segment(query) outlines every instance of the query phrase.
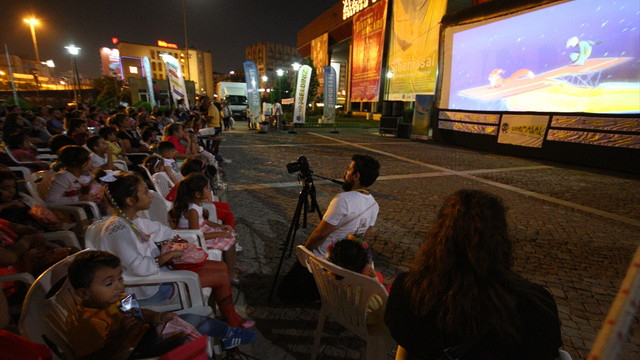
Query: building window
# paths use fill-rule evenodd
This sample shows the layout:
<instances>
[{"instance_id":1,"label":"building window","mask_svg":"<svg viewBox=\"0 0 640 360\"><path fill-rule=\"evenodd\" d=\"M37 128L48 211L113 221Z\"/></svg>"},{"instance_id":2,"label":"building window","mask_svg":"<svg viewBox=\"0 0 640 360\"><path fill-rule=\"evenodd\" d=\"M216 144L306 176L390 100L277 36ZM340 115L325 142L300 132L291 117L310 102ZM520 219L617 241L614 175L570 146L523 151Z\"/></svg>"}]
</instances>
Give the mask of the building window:
<instances>
[{"instance_id":1,"label":"building window","mask_svg":"<svg viewBox=\"0 0 640 360\"><path fill-rule=\"evenodd\" d=\"M151 59L155 60L155 54L154 50L152 50L150 51L151 57Z\"/></svg>"},{"instance_id":2,"label":"building window","mask_svg":"<svg viewBox=\"0 0 640 360\"><path fill-rule=\"evenodd\" d=\"M156 71L156 63L154 62L151 63L152 71Z\"/></svg>"},{"instance_id":3,"label":"building window","mask_svg":"<svg viewBox=\"0 0 640 360\"><path fill-rule=\"evenodd\" d=\"M147 102L149 101L147 91L146 89L139 89L138 92L138 96L140 101Z\"/></svg>"}]
</instances>

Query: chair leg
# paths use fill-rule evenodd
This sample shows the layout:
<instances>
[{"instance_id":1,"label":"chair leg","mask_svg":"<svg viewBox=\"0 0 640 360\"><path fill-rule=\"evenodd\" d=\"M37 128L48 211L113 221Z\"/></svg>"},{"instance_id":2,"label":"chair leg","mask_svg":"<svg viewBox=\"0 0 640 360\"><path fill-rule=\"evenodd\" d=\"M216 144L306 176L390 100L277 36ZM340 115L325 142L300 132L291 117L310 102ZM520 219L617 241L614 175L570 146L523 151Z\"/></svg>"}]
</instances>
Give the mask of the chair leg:
<instances>
[{"instance_id":1,"label":"chair leg","mask_svg":"<svg viewBox=\"0 0 640 360\"><path fill-rule=\"evenodd\" d=\"M322 337L324 325L326 320L326 314L323 307L320 312L318 320L318 322L316 330L314 337L314 342L312 350L311 358L309 359L314 360L315 360L318 354L319 347L320 341Z\"/></svg>"},{"instance_id":2,"label":"chair leg","mask_svg":"<svg viewBox=\"0 0 640 360\"><path fill-rule=\"evenodd\" d=\"M368 336L366 346L367 360L383 360L388 358L389 345L390 343L389 338L384 336Z\"/></svg>"}]
</instances>

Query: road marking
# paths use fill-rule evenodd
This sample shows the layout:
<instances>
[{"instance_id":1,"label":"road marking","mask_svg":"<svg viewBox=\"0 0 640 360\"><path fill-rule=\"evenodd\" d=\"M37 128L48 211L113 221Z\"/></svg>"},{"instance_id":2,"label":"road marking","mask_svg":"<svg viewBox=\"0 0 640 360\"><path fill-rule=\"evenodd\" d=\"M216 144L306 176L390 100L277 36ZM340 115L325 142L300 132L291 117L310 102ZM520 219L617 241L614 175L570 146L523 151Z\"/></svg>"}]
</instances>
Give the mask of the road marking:
<instances>
[{"instance_id":1,"label":"road marking","mask_svg":"<svg viewBox=\"0 0 640 360\"><path fill-rule=\"evenodd\" d=\"M288 147L311 146L343 146L339 143L332 142L330 143L319 143L307 144L303 143L285 144L262 144L246 145L242 145L224 146L224 148L243 148L266 147ZM380 144L385 145L398 144L398 142L378 142L374 143L353 143L360 145L369 145L367 144L376 145Z\"/></svg>"},{"instance_id":2,"label":"road marking","mask_svg":"<svg viewBox=\"0 0 640 360\"><path fill-rule=\"evenodd\" d=\"M384 155L420 166L430 168L445 173L458 176L483 183L531 197L557 204L563 206L604 217L631 225L640 227L640 221L621 216L616 214L590 207L564 200L559 199L546 195L490 180L471 175L471 173L464 171L458 171L431 164L397 155L384 151L378 150L361 145L352 143L317 133L309 132L308 134L335 141L339 143Z\"/></svg>"}]
</instances>

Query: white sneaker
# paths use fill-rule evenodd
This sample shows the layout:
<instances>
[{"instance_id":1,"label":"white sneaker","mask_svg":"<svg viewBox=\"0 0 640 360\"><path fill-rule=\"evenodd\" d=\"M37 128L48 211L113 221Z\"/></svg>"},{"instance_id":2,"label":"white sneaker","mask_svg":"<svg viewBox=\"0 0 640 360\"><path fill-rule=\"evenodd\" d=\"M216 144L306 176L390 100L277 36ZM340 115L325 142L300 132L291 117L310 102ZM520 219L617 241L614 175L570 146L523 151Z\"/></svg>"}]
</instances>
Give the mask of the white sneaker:
<instances>
[{"instance_id":1,"label":"white sneaker","mask_svg":"<svg viewBox=\"0 0 640 360\"><path fill-rule=\"evenodd\" d=\"M230 159L224 158L223 161L223 163L232 163L232 160Z\"/></svg>"},{"instance_id":2,"label":"white sneaker","mask_svg":"<svg viewBox=\"0 0 640 360\"><path fill-rule=\"evenodd\" d=\"M243 251L243 247L236 242L235 246L235 250L236 252L240 252Z\"/></svg>"}]
</instances>

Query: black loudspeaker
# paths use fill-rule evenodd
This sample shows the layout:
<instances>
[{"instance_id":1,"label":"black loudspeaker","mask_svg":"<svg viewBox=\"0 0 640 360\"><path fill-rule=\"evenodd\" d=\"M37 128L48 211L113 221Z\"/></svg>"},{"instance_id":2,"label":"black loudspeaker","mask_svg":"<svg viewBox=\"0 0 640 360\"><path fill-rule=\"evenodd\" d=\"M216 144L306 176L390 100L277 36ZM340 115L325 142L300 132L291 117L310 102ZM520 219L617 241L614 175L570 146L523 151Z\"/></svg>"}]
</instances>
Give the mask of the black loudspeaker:
<instances>
[{"instance_id":1,"label":"black loudspeaker","mask_svg":"<svg viewBox=\"0 0 640 360\"><path fill-rule=\"evenodd\" d=\"M392 109L392 113L391 116L394 116L399 117L403 116L404 106L404 105L403 101L393 101Z\"/></svg>"},{"instance_id":2,"label":"black loudspeaker","mask_svg":"<svg viewBox=\"0 0 640 360\"><path fill-rule=\"evenodd\" d=\"M382 108L382 116L391 116L392 114L393 102L389 101L383 101Z\"/></svg>"},{"instance_id":3,"label":"black loudspeaker","mask_svg":"<svg viewBox=\"0 0 640 360\"><path fill-rule=\"evenodd\" d=\"M397 134L399 122L403 119L400 117L396 117L382 116L380 120L380 134L390 133L395 135L396 134Z\"/></svg>"},{"instance_id":4,"label":"black loudspeaker","mask_svg":"<svg viewBox=\"0 0 640 360\"><path fill-rule=\"evenodd\" d=\"M397 137L409 139L411 134L412 125L410 124L404 123L400 123L399 125L398 123L397 133Z\"/></svg>"}]
</instances>

